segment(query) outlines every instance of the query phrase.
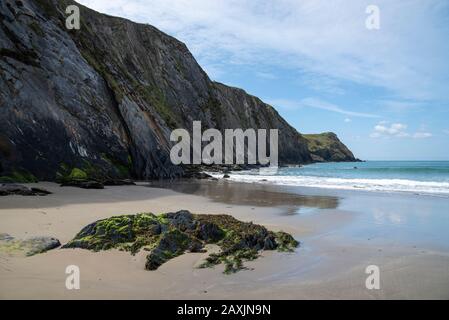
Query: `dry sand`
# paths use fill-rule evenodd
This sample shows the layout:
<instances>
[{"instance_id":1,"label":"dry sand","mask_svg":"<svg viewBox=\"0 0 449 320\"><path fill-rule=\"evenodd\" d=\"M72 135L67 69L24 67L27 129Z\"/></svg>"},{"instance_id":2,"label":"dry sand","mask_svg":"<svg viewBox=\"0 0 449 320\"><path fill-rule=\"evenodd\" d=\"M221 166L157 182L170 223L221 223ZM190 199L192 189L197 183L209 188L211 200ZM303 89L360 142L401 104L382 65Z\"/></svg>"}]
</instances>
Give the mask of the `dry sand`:
<instances>
[{"instance_id":1,"label":"dry sand","mask_svg":"<svg viewBox=\"0 0 449 320\"><path fill-rule=\"evenodd\" d=\"M128 186L108 187L103 190L86 190L68 187L62 188L52 183L37 184L55 193L45 197L6 196L0 198L0 233L7 233L18 238L42 235L54 236L64 243L70 240L84 226L96 220L119 214L146 212L158 213L186 209L196 213L230 214L241 220L262 224L273 230L282 230L292 233L303 245L293 253L265 252L261 258L245 264L251 269L224 276L222 265L212 269L200 269L194 268L206 255L189 253L176 258L163 265L156 271L144 271L144 254L133 255L115 250L96 253L79 249L57 249L27 258L0 253L0 299L7 299L203 299L332 299L351 298L360 299L383 298L391 299L438 298L449 298L449 252L430 248L418 248L405 245L387 245L350 241L334 231L351 222L361 212L347 212L336 209L332 197L294 197L290 194L272 192L265 189L257 193L253 187L230 183L217 182L218 190L208 182L200 184L204 196L180 193L164 188L150 188L142 186ZM381 290L368 290L365 286L365 267L371 264L379 265L381 272ZM65 286L66 277L65 270L68 265L78 265L81 272L81 290L67 290ZM313 213L292 219L292 209L305 201L311 207L315 207Z\"/></svg>"}]
</instances>

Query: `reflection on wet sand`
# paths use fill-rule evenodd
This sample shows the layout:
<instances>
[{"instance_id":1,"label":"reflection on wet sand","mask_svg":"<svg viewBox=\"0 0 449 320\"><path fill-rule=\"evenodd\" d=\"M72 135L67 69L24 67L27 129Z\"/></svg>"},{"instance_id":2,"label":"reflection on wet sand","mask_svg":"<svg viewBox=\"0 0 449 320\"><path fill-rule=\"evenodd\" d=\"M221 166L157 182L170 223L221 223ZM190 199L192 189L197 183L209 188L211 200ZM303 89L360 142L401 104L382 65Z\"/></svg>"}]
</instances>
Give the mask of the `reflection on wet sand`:
<instances>
[{"instance_id":1,"label":"reflection on wet sand","mask_svg":"<svg viewBox=\"0 0 449 320\"><path fill-rule=\"evenodd\" d=\"M302 207L325 209L336 209L339 205L339 198L334 196L312 195L306 195L293 192L286 187L274 186L259 184L252 184L231 182L224 180L215 181L201 180L178 180L174 181L164 181L150 182L148 187L166 188L183 193L209 197L212 201L235 205L244 205L268 207L282 207L287 208L287 214L293 214L298 213Z\"/></svg>"}]
</instances>

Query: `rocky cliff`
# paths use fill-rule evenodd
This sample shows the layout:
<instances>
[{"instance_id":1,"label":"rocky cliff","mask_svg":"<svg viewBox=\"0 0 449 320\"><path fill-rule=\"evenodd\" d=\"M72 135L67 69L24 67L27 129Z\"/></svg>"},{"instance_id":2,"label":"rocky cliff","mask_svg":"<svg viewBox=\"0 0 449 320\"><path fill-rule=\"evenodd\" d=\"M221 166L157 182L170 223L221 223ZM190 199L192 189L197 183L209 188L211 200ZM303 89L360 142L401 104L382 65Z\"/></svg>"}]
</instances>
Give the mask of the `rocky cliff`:
<instances>
[{"instance_id":1,"label":"rocky cliff","mask_svg":"<svg viewBox=\"0 0 449 320\"><path fill-rule=\"evenodd\" d=\"M3 0L0 4L0 136L1 176L30 177L30 173L40 179L52 180L69 173L74 168L80 168L92 175L106 175L112 177L130 177L146 179L175 177L182 174L182 168L173 165L169 160L170 133L173 128L191 129L193 120L201 121L203 129L212 128L222 129L229 128L279 129L279 162L285 164L307 163L313 161L306 139L293 128L270 106L242 90L211 81L183 43L149 25L139 24L120 18L103 15L78 4L81 12L81 30L68 30L65 26L65 7L76 2L65 0Z\"/></svg>"},{"instance_id":2,"label":"rocky cliff","mask_svg":"<svg viewBox=\"0 0 449 320\"><path fill-rule=\"evenodd\" d=\"M326 133L316 134L307 134L303 135L307 141L308 148L311 154L313 161L318 162L331 161L335 162L352 161L360 161L355 158L353 154L338 138L336 134L329 132Z\"/></svg>"}]
</instances>

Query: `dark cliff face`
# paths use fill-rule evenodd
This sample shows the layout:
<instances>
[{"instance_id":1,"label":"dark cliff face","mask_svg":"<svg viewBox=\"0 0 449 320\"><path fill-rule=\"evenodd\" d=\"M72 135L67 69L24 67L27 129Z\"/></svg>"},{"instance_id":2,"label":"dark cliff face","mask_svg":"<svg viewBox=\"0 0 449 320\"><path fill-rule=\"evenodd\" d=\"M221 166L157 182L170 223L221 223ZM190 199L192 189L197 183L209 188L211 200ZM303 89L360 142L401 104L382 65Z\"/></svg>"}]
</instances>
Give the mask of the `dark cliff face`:
<instances>
[{"instance_id":1,"label":"dark cliff face","mask_svg":"<svg viewBox=\"0 0 449 320\"><path fill-rule=\"evenodd\" d=\"M314 161L319 162L330 161L337 162L360 161L355 158L353 154L338 138L334 133L328 132L329 133L313 134L306 134L302 136L307 140L308 148Z\"/></svg>"},{"instance_id":2,"label":"dark cliff face","mask_svg":"<svg viewBox=\"0 0 449 320\"><path fill-rule=\"evenodd\" d=\"M183 170L170 162L169 153L171 145L169 138L172 128L191 129L193 120L202 121L202 128L232 129L236 128L279 129L279 162L287 164L312 162L312 156L308 149L306 140L268 105L241 90L211 81L195 60L184 44L151 26L101 14L77 4L81 12L81 30L69 30L65 28L65 8L74 1L59 0L5 0L0 3L0 100L2 114L0 118L0 139L1 171L11 172L17 169L25 169L41 179L53 180L62 168L86 168L112 177L165 178L179 176Z\"/></svg>"}]
</instances>

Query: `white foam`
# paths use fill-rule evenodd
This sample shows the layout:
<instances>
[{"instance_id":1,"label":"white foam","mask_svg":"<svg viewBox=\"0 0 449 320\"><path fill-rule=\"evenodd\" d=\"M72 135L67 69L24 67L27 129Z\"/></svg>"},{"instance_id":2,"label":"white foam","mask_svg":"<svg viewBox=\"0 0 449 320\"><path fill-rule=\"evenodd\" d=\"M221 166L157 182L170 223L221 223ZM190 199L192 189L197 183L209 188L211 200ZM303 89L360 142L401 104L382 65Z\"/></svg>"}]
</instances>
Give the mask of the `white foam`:
<instances>
[{"instance_id":1,"label":"white foam","mask_svg":"<svg viewBox=\"0 0 449 320\"><path fill-rule=\"evenodd\" d=\"M230 174L229 180L240 182L253 183L265 183L277 185L296 186L331 189L356 190L391 192L402 192L422 194L429 194L445 196L449 196L449 182L431 182L400 179L353 179L320 177L308 176L280 176L272 175L240 174ZM217 178L223 177L222 175L214 173L208 173Z\"/></svg>"}]
</instances>

